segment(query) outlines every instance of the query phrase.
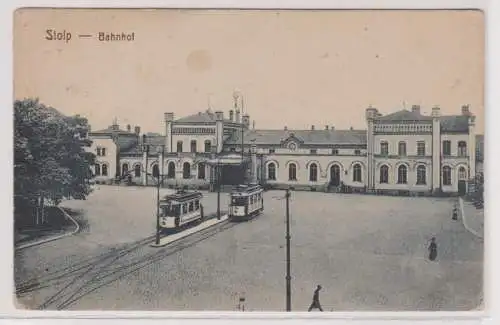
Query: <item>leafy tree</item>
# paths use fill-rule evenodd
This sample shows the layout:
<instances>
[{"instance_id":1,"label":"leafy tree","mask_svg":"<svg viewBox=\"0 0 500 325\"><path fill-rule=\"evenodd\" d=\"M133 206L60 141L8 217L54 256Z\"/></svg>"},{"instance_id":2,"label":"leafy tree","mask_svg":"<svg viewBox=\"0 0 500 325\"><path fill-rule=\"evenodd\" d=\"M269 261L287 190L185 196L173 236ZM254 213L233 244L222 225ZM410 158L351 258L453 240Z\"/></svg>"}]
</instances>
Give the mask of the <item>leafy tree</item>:
<instances>
[{"instance_id":1,"label":"leafy tree","mask_svg":"<svg viewBox=\"0 0 500 325\"><path fill-rule=\"evenodd\" d=\"M14 105L15 124L14 129L14 187L16 216L29 214L30 211L36 215L41 214L43 219L43 209L46 199L57 205L64 198L84 199L92 191L88 180L93 176L90 167L94 163L95 157L92 153L85 151L85 147L90 144L86 138L88 127L88 120L78 115L70 117L63 115L53 108L41 104L38 99L15 100Z\"/></svg>"}]
</instances>

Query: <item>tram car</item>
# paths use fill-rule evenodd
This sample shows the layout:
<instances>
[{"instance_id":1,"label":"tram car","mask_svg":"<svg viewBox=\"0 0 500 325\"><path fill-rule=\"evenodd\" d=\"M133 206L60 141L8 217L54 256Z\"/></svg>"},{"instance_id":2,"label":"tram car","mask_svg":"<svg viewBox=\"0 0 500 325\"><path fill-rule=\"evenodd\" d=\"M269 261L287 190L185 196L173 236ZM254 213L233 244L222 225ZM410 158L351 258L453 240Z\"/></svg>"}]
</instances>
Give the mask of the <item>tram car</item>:
<instances>
[{"instance_id":1,"label":"tram car","mask_svg":"<svg viewBox=\"0 0 500 325\"><path fill-rule=\"evenodd\" d=\"M248 220L255 216L260 214L264 210L263 193L263 187L257 184L253 185L239 185L236 189L232 191L230 195L229 218L232 221L243 221Z\"/></svg>"},{"instance_id":2,"label":"tram car","mask_svg":"<svg viewBox=\"0 0 500 325\"><path fill-rule=\"evenodd\" d=\"M204 218L204 214L202 202L203 195L199 192L188 192L183 190L179 190L175 194L167 195L160 201L160 228L173 229L183 226L183 225L197 221L202 221Z\"/></svg>"}]
</instances>

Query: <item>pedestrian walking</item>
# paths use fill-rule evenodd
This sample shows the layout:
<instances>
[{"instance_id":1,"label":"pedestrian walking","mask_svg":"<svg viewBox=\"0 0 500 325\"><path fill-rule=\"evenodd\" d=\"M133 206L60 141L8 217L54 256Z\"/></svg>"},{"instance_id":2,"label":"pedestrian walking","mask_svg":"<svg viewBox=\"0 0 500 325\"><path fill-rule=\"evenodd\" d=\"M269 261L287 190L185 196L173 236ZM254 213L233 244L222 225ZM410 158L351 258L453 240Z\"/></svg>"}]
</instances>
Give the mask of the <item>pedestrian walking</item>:
<instances>
[{"instance_id":1,"label":"pedestrian walking","mask_svg":"<svg viewBox=\"0 0 500 325\"><path fill-rule=\"evenodd\" d=\"M437 245L435 241L435 237L432 237L431 242L429 245L428 249L429 251L429 258L432 262L433 261L436 259L437 255Z\"/></svg>"},{"instance_id":2,"label":"pedestrian walking","mask_svg":"<svg viewBox=\"0 0 500 325\"><path fill-rule=\"evenodd\" d=\"M452 215L452 219L455 220L457 220L458 215L458 211L456 205L453 209Z\"/></svg>"},{"instance_id":3,"label":"pedestrian walking","mask_svg":"<svg viewBox=\"0 0 500 325\"><path fill-rule=\"evenodd\" d=\"M323 311L319 299L319 292L322 288L321 285L317 285L317 287L314 292L312 302L308 310L309 313L312 309L319 309L322 313Z\"/></svg>"}]
</instances>

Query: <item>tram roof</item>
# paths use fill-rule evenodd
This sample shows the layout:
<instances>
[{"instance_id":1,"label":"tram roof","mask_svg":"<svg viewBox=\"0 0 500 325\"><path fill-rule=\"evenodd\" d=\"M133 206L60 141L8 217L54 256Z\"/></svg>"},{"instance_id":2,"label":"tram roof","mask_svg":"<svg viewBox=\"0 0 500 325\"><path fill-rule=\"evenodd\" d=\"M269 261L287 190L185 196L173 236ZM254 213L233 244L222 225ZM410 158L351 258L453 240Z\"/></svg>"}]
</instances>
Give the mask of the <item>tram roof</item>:
<instances>
[{"instance_id":1,"label":"tram roof","mask_svg":"<svg viewBox=\"0 0 500 325\"><path fill-rule=\"evenodd\" d=\"M239 185L231 192L234 193L249 193L258 190L262 190L263 188L258 184L249 184L247 185Z\"/></svg>"},{"instance_id":2,"label":"tram roof","mask_svg":"<svg viewBox=\"0 0 500 325\"><path fill-rule=\"evenodd\" d=\"M181 202L188 201L194 199L200 198L203 196L201 192L194 191L190 192L181 190L173 194L165 195L161 201L163 202L170 201L177 201Z\"/></svg>"}]
</instances>

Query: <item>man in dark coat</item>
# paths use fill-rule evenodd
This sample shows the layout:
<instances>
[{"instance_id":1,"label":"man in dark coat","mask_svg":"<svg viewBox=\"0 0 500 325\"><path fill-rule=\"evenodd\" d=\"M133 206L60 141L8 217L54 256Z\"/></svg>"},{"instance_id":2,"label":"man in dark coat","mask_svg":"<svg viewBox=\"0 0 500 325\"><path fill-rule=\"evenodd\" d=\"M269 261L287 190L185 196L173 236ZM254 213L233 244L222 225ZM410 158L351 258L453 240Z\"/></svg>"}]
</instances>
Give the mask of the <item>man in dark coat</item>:
<instances>
[{"instance_id":1,"label":"man in dark coat","mask_svg":"<svg viewBox=\"0 0 500 325\"><path fill-rule=\"evenodd\" d=\"M435 237L432 237L431 242L428 248L429 252L429 258L432 262L433 261L436 259L437 255L437 245L435 241Z\"/></svg>"},{"instance_id":2,"label":"man in dark coat","mask_svg":"<svg viewBox=\"0 0 500 325\"><path fill-rule=\"evenodd\" d=\"M314 292L312 304L310 306L308 310L309 312L313 309L316 308L323 312L319 299L319 292L322 288L321 285L318 285Z\"/></svg>"}]
</instances>

